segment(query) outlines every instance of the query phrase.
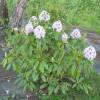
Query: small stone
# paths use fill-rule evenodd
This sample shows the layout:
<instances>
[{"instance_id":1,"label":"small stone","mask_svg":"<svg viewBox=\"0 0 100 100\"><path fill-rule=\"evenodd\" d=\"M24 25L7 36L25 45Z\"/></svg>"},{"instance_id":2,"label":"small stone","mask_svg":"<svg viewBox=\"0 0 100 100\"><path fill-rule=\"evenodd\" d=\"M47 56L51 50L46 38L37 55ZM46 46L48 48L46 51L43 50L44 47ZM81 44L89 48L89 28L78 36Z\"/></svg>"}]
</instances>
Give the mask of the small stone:
<instances>
[{"instance_id":1,"label":"small stone","mask_svg":"<svg viewBox=\"0 0 100 100\"><path fill-rule=\"evenodd\" d=\"M9 78L7 81L8 82L10 82Z\"/></svg>"},{"instance_id":2,"label":"small stone","mask_svg":"<svg viewBox=\"0 0 100 100\"><path fill-rule=\"evenodd\" d=\"M8 93L9 95L9 90L5 90L7 95Z\"/></svg>"}]
</instances>

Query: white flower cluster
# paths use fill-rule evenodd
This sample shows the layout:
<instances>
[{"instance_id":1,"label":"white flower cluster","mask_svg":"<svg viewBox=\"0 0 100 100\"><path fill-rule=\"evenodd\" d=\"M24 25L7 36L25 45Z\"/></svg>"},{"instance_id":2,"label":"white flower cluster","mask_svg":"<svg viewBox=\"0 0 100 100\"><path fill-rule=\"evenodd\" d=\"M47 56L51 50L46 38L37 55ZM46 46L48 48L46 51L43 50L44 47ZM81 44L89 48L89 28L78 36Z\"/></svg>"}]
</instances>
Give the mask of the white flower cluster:
<instances>
[{"instance_id":1,"label":"white flower cluster","mask_svg":"<svg viewBox=\"0 0 100 100\"><path fill-rule=\"evenodd\" d=\"M96 51L94 47L92 46L90 46L84 49L84 57L89 60L91 61L92 60L95 58L96 58Z\"/></svg>"},{"instance_id":2,"label":"white flower cluster","mask_svg":"<svg viewBox=\"0 0 100 100\"><path fill-rule=\"evenodd\" d=\"M33 32L33 27L32 23L28 23L25 27L25 32L27 36L28 34Z\"/></svg>"},{"instance_id":3,"label":"white flower cluster","mask_svg":"<svg viewBox=\"0 0 100 100\"><path fill-rule=\"evenodd\" d=\"M29 21L28 23L25 27L25 32L27 36L28 34L34 32L35 37L40 39L45 37L46 32L45 31L45 30L42 26L38 25L38 18L36 16L32 16ZM50 16L48 12L46 11L42 11L39 16L39 19L45 21L45 22L49 20L50 20Z\"/></svg>"},{"instance_id":4,"label":"white flower cluster","mask_svg":"<svg viewBox=\"0 0 100 100\"><path fill-rule=\"evenodd\" d=\"M64 43L67 43L68 37L69 36L65 33L63 33L61 38Z\"/></svg>"},{"instance_id":5,"label":"white flower cluster","mask_svg":"<svg viewBox=\"0 0 100 100\"><path fill-rule=\"evenodd\" d=\"M34 34L36 37L37 38L41 39L39 38L44 38L46 33L43 27L39 25L38 24L38 18L36 16L32 16L29 21L29 22L25 27L25 32L28 36L28 34L34 32ZM44 10L44 11L41 12L39 16L39 20L44 21L45 21L45 22L50 20L50 16L48 12ZM56 30L57 32L61 32L63 28L62 24L60 20L56 21L55 21L52 26L53 30ZM62 41L66 42L65 41L66 38L67 40L67 36L66 35L62 35L62 39L63 37Z\"/></svg>"},{"instance_id":6,"label":"white flower cluster","mask_svg":"<svg viewBox=\"0 0 100 100\"><path fill-rule=\"evenodd\" d=\"M80 29L74 29L71 34L71 36L73 39L77 39L81 38L81 34L79 30Z\"/></svg>"},{"instance_id":7,"label":"white flower cluster","mask_svg":"<svg viewBox=\"0 0 100 100\"><path fill-rule=\"evenodd\" d=\"M63 28L62 24L60 20L56 21L55 21L52 26L52 28L58 32L61 32Z\"/></svg>"},{"instance_id":8,"label":"white flower cluster","mask_svg":"<svg viewBox=\"0 0 100 100\"><path fill-rule=\"evenodd\" d=\"M30 22L33 26L33 27L37 25L38 25L38 18L36 16L32 16L29 21L29 24Z\"/></svg>"},{"instance_id":9,"label":"white flower cluster","mask_svg":"<svg viewBox=\"0 0 100 100\"><path fill-rule=\"evenodd\" d=\"M38 26L32 31L34 31L34 35L37 36L35 37L39 39L44 38L46 33L43 27L39 25L40 26Z\"/></svg>"},{"instance_id":10,"label":"white flower cluster","mask_svg":"<svg viewBox=\"0 0 100 100\"><path fill-rule=\"evenodd\" d=\"M39 19L35 16L32 16L29 21L29 23L33 23L31 22L36 21Z\"/></svg>"},{"instance_id":11,"label":"white flower cluster","mask_svg":"<svg viewBox=\"0 0 100 100\"><path fill-rule=\"evenodd\" d=\"M37 21L38 23L38 18L36 16L32 16L29 21L29 22L25 27L25 32L28 36L28 34L33 32L35 37L39 39L44 38L46 34L46 32L43 26L39 25L38 25ZM95 58L96 58L96 51L94 47L92 46L90 46L84 49L84 57L89 60L91 61L92 60ZM55 21L52 26L53 30L57 31L58 32L63 32L63 26L61 21L59 20L57 21ZM45 21L45 22L50 20L50 16L48 12L44 10L44 11L41 12L39 16L39 20L41 21ZM77 39L81 38L81 33L79 29L74 29L71 33L71 35L70 35L72 39ZM67 43L68 38L69 38L67 34L66 33L62 33L61 38L61 39L63 43ZM33 25L34 23L35 25L36 26ZM49 29L51 29L50 27Z\"/></svg>"},{"instance_id":12,"label":"white flower cluster","mask_svg":"<svg viewBox=\"0 0 100 100\"><path fill-rule=\"evenodd\" d=\"M50 20L50 16L48 12L44 10L44 11L41 12L39 16L39 18L42 22L42 20L45 21L45 22Z\"/></svg>"}]
</instances>

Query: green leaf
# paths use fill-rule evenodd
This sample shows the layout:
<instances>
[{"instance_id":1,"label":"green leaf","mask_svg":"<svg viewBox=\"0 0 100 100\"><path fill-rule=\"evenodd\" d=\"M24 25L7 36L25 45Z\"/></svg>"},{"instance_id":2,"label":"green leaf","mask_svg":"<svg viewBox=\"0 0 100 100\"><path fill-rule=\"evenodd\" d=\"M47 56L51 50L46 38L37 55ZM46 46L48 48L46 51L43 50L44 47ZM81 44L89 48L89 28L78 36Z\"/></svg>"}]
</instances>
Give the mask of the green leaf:
<instances>
[{"instance_id":1,"label":"green leaf","mask_svg":"<svg viewBox=\"0 0 100 100\"><path fill-rule=\"evenodd\" d=\"M36 87L36 85L32 82L31 81L30 86L31 90L35 89Z\"/></svg>"},{"instance_id":2,"label":"green leaf","mask_svg":"<svg viewBox=\"0 0 100 100\"><path fill-rule=\"evenodd\" d=\"M61 90L64 95L68 89L66 82L65 84L64 82L61 86Z\"/></svg>"},{"instance_id":3,"label":"green leaf","mask_svg":"<svg viewBox=\"0 0 100 100\"><path fill-rule=\"evenodd\" d=\"M42 74L41 79L44 81L42 82L46 82L46 77L43 75Z\"/></svg>"},{"instance_id":4,"label":"green leaf","mask_svg":"<svg viewBox=\"0 0 100 100\"><path fill-rule=\"evenodd\" d=\"M39 67L39 61L36 61L35 65L34 63L34 70L38 69L36 68Z\"/></svg>"},{"instance_id":5,"label":"green leaf","mask_svg":"<svg viewBox=\"0 0 100 100\"><path fill-rule=\"evenodd\" d=\"M55 92L57 95L57 93L60 88L58 84L57 86L54 90L54 94Z\"/></svg>"},{"instance_id":6,"label":"green leaf","mask_svg":"<svg viewBox=\"0 0 100 100\"><path fill-rule=\"evenodd\" d=\"M40 75L34 72L32 72L32 77L33 81L37 81L39 76Z\"/></svg>"},{"instance_id":7,"label":"green leaf","mask_svg":"<svg viewBox=\"0 0 100 100\"><path fill-rule=\"evenodd\" d=\"M51 95L53 93L54 89L54 87L53 86L49 86L48 89L49 95Z\"/></svg>"},{"instance_id":8,"label":"green leaf","mask_svg":"<svg viewBox=\"0 0 100 100\"><path fill-rule=\"evenodd\" d=\"M40 87L40 89L45 89L43 88L47 87L47 84L42 84Z\"/></svg>"},{"instance_id":9,"label":"green leaf","mask_svg":"<svg viewBox=\"0 0 100 100\"><path fill-rule=\"evenodd\" d=\"M87 86L83 85L84 90L87 95L89 91L88 90Z\"/></svg>"},{"instance_id":10,"label":"green leaf","mask_svg":"<svg viewBox=\"0 0 100 100\"><path fill-rule=\"evenodd\" d=\"M10 70L12 66L13 65L9 64L6 69L9 70Z\"/></svg>"},{"instance_id":11,"label":"green leaf","mask_svg":"<svg viewBox=\"0 0 100 100\"><path fill-rule=\"evenodd\" d=\"M74 64L71 68L71 74L74 78L75 76L76 68Z\"/></svg>"},{"instance_id":12,"label":"green leaf","mask_svg":"<svg viewBox=\"0 0 100 100\"><path fill-rule=\"evenodd\" d=\"M78 83L73 84L72 88L74 88L78 85L77 84Z\"/></svg>"},{"instance_id":13,"label":"green leaf","mask_svg":"<svg viewBox=\"0 0 100 100\"><path fill-rule=\"evenodd\" d=\"M43 60L40 64L39 69L41 73L44 73L44 70L49 68L48 67L48 66L46 62L44 61Z\"/></svg>"},{"instance_id":14,"label":"green leaf","mask_svg":"<svg viewBox=\"0 0 100 100\"><path fill-rule=\"evenodd\" d=\"M6 68L6 67L8 60L5 58L2 63L3 63L3 67Z\"/></svg>"},{"instance_id":15,"label":"green leaf","mask_svg":"<svg viewBox=\"0 0 100 100\"><path fill-rule=\"evenodd\" d=\"M42 65L42 62L39 67L40 72L43 73L44 73L44 69L45 67L46 66Z\"/></svg>"},{"instance_id":16,"label":"green leaf","mask_svg":"<svg viewBox=\"0 0 100 100\"><path fill-rule=\"evenodd\" d=\"M46 61L43 61L42 64L45 68L45 69L49 70L48 63L47 65Z\"/></svg>"}]
</instances>

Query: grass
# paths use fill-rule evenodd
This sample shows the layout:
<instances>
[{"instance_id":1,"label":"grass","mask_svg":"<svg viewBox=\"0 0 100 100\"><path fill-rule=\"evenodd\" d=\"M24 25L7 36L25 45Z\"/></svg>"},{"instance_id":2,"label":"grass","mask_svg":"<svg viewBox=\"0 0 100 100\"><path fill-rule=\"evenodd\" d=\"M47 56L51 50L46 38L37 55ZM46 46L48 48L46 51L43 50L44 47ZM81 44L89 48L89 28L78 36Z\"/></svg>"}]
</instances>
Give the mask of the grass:
<instances>
[{"instance_id":1,"label":"grass","mask_svg":"<svg viewBox=\"0 0 100 100\"><path fill-rule=\"evenodd\" d=\"M9 16L11 16L13 12L15 7L17 4L18 0L7 0L7 4L9 13Z\"/></svg>"},{"instance_id":2,"label":"grass","mask_svg":"<svg viewBox=\"0 0 100 100\"><path fill-rule=\"evenodd\" d=\"M29 18L30 17L33 15L37 15L40 11L45 9L49 11L50 12L56 12L54 13L56 17L57 18L58 18L64 21L68 25L75 25L88 28L91 30L96 31L98 33L100 33L100 27L99 29L100 23L100 4L99 0L41 0L43 1L39 0L30 0L28 3L27 8L25 12L25 16ZM7 0L8 4L9 12L11 13L9 13L11 16L13 9L11 8L14 8L18 0Z\"/></svg>"}]
</instances>

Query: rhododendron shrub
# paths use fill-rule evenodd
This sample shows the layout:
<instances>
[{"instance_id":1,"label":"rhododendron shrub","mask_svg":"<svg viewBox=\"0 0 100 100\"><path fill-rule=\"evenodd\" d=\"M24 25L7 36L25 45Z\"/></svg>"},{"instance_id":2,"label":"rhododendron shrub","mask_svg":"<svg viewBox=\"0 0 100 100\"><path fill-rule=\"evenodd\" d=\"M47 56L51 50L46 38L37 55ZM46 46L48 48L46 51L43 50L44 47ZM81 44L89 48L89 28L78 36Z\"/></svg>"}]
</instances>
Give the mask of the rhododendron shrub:
<instances>
[{"instance_id":1,"label":"rhododendron shrub","mask_svg":"<svg viewBox=\"0 0 100 100\"><path fill-rule=\"evenodd\" d=\"M93 63L93 61L96 56L96 51L94 47L90 46L88 48L88 46L84 38L79 29L75 29L70 31L71 32L66 32L64 29L64 23L59 19L53 23L49 20L52 16L46 11L42 11L39 16L39 17L34 16L30 18L29 22L25 27L24 32L16 33L15 34L10 36L7 41L7 46L12 49L7 53L6 54L3 63L4 67L8 69L12 69L17 73L18 77L17 83L23 86L23 90L33 91L42 93L46 93L50 95L55 93L56 94L62 93L65 94L74 89L78 90L82 90L88 93L91 89L90 85L88 81L90 77L94 72Z\"/></svg>"}]
</instances>

